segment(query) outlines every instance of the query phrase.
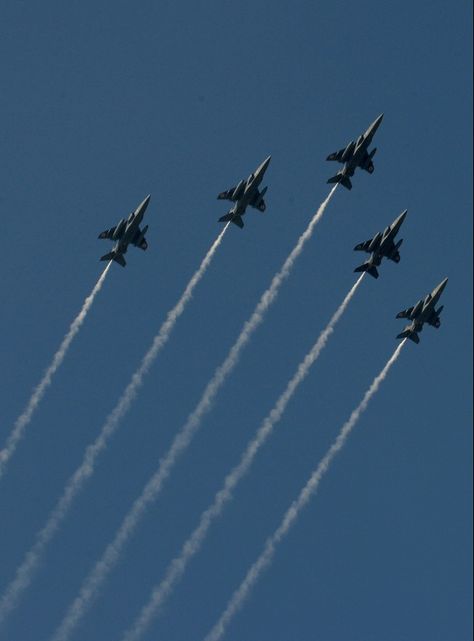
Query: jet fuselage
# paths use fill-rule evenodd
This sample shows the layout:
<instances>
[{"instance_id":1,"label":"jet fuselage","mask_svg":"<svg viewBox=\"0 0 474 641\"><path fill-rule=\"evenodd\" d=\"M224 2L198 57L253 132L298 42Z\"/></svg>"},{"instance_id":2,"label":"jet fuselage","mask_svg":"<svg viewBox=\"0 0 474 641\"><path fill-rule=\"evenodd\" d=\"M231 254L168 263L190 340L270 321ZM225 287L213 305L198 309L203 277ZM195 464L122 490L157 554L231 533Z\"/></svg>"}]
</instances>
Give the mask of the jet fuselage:
<instances>
[{"instance_id":1,"label":"jet fuselage","mask_svg":"<svg viewBox=\"0 0 474 641\"><path fill-rule=\"evenodd\" d=\"M392 224L387 227L381 235L380 242L374 252L374 258L379 261L378 266L384 256L392 259L393 260L402 242L402 240L395 244L394 245L394 240L407 214L407 210L405 210Z\"/></svg>"},{"instance_id":2,"label":"jet fuselage","mask_svg":"<svg viewBox=\"0 0 474 641\"><path fill-rule=\"evenodd\" d=\"M242 216L245 212L248 206L255 200L255 196L262 181L266 170L270 161L270 156L244 181L241 181L237 186L234 192L234 195L237 199L233 207L228 211L235 216ZM265 187L261 194L261 199L266 191ZM254 206L259 205L256 202Z\"/></svg>"},{"instance_id":3,"label":"jet fuselage","mask_svg":"<svg viewBox=\"0 0 474 641\"><path fill-rule=\"evenodd\" d=\"M118 225L115 232L116 236L120 236L121 228L126 227L122 237L117 242L112 251L118 252L123 254L127 252L128 246L132 241L136 235L143 218L149 199L149 197L139 205L135 211L131 213L127 219L122 219ZM147 229L144 229L142 236L146 233Z\"/></svg>"},{"instance_id":4,"label":"jet fuselage","mask_svg":"<svg viewBox=\"0 0 474 641\"><path fill-rule=\"evenodd\" d=\"M137 216L132 212L127 220L122 220L121 222L125 228L123 235L117 242L113 249L115 251L122 253L127 253L128 246L134 236L137 229L140 223ZM120 222L117 228L118 230L121 226ZM143 217L141 215L140 221Z\"/></svg>"}]
</instances>

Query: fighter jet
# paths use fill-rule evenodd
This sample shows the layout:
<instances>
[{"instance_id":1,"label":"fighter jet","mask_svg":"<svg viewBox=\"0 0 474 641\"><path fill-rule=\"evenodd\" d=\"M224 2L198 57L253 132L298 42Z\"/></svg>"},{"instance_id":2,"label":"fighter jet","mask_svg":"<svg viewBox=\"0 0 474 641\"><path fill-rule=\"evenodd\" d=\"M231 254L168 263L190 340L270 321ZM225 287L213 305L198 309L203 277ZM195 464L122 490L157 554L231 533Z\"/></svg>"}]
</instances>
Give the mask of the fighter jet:
<instances>
[{"instance_id":1,"label":"fighter jet","mask_svg":"<svg viewBox=\"0 0 474 641\"><path fill-rule=\"evenodd\" d=\"M126 263L124 255L127 251L129 243L145 251L149 247L145 237L148 228L148 224L141 230L140 225L146 209L150 200L149 194L129 216L127 219L121 219L117 225L99 234L98 239L109 239L117 242L113 250L100 258L101 261L113 260L125 267Z\"/></svg>"},{"instance_id":2,"label":"fighter jet","mask_svg":"<svg viewBox=\"0 0 474 641\"><path fill-rule=\"evenodd\" d=\"M449 278L445 278L434 290L423 299L417 302L416 305L398 313L396 318L407 318L413 322L403 330L396 338L408 338L418 344L420 340L418 333L422 331L424 323L434 326L437 330L440 326L441 322L439 317L443 307L435 308Z\"/></svg>"},{"instance_id":3,"label":"fighter jet","mask_svg":"<svg viewBox=\"0 0 474 641\"><path fill-rule=\"evenodd\" d=\"M357 245L354 248L355 251L363 251L371 253L369 260L354 269L354 272L367 272L376 279L379 275L377 268L381 263L383 256L397 263L400 261L400 256L399 249L404 239L401 239L395 244L394 240L407 214L407 210L404 210L397 219L382 232L377 233L373 238Z\"/></svg>"},{"instance_id":4,"label":"fighter jet","mask_svg":"<svg viewBox=\"0 0 474 641\"><path fill-rule=\"evenodd\" d=\"M352 141L344 148L334 153L330 154L327 158L328 161L337 161L344 164L343 168L334 176L328 179L327 183L340 183L349 190L353 188L350 178L354 173L356 168L359 167L372 174L374 170L374 165L372 160L376 152L376 147L369 154L368 149L377 130L383 118L383 112L369 127L365 133L360 135L356 141Z\"/></svg>"},{"instance_id":5,"label":"fighter jet","mask_svg":"<svg viewBox=\"0 0 474 641\"><path fill-rule=\"evenodd\" d=\"M267 190L265 186L260 192L258 188L260 184L271 160L271 156L268 156L254 172L246 179L241 180L237 185L219 194L216 198L221 199L229 200L235 203L228 213L219 218L219 222L224 222L231 221L241 228L245 227L242 218L248 205L257 209L263 213L266 208L266 204L264 200L264 196Z\"/></svg>"}]
</instances>

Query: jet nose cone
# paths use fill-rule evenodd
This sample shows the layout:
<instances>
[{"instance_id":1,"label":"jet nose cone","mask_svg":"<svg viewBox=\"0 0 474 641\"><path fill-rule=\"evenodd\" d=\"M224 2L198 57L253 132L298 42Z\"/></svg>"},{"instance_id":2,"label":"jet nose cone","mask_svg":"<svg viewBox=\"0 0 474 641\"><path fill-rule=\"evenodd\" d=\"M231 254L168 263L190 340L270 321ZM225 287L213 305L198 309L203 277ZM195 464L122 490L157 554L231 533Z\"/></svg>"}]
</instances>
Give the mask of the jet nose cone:
<instances>
[{"instance_id":1,"label":"jet nose cone","mask_svg":"<svg viewBox=\"0 0 474 641\"><path fill-rule=\"evenodd\" d=\"M447 277L438 285L437 290L441 293L444 289L445 288L448 281L448 279Z\"/></svg>"},{"instance_id":2,"label":"jet nose cone","mask_svg":"<svg viewBox=\"0 0 474 641\"><path fill-rule=\"evenodd\" d=\"M396 220L394 224L400 226L404 221L406 217L408 209L407 211L407 209L403 211Z\"/></svg>"},{"instance_id":3,"label":"jet nose cone","mask_svg":"<svg viewBox=\"0 0 474 641\"><path fill-rule=\"evenodd\" d=\"M145 199L138 205L137 210L137 212L144 212L149 203L150 199L151 199L151 195L150 194L145 197Z\"/></svg>"},{"instance_id":4,"label":"jet nose cone","mask_svg":"<svg viewBox=\"0 0 474 641\"><path fill-rule=\"evenodd\" d=\"M370 126L368 131L373 135L376 132L382 121L384 115L382 112Z\"/></svg>"},{"instance_id":5,"label":"jet nose cone","mask_svg":"<svg viewBox=\"0 0 474 641\"><path fill-rule=\"evenodd\" d=\"M256 172L257 173L264 173L268 167L270 163L271 159L271 155L269 155L261 164L258 168Z\"/></svg>"}]
</instances>

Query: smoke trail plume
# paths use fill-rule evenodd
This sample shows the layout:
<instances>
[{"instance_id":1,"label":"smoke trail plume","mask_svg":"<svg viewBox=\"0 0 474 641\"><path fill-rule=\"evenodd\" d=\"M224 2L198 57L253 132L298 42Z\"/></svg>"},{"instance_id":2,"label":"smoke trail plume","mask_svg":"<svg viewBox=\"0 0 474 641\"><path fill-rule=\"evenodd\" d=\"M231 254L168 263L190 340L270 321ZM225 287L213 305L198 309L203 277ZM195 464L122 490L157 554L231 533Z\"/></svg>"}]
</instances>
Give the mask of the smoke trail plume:
<instances>
[{"instance_id":1,"label":"smoke trail plume","mask_svg":"<svg viewBox=\"0 0 474 641\"><path fill-rule=\"evenodd\" d=\"M398 346L382 370L374 380L359 405L352 413L349 419L343 426L337 437L312 474L296 500L290 506L277 529L265 543L262 553L250 568L240 586L233 594L221 616L203 641L219 641L223 636L229 624L248 596L264 569L270 565L278 545L288 533L290 529L313 494L317 492L320 482L336 455L342 448L361 415L387 375L392 366L397 360L406 341L406 338Z\"/></svg>"},{"instance_id":2,"label":"smoke trail plume","mask_svg":"<svg viewBox=\"0 0 474 641\"><path fill-rule=\"evenodd\" d=\"M162 605L184 573L189 561L199 550L207 534L212 523L222 512L227 502L231 500L236 486L249 469L259 449L265 442L282 416L290 400L300 384L305 378L326 344L335 327L357 290L365 274L362 274L351 289L313 346L299 366L272 410L262 423L254 437L248 445L239 462L226 477L223 486L216 494L213 502L201 515L198 525L183 546L179 555L172 560L168 567L162 582L152 590L151 597L141 611L133 625L124 635L122 641L137 641L148 628L154 616Z\"/></svg>"},{"instance_id":3,"label":"smoke trail plume","mask_svg":"<svg viewBox=\"0 0 474 641\"><path fill-rule=\"evenodd\" d=\"M32 418L34 413L44 396L52 381L54 375L62 363L74 338L80 329L95 298L101 289L111 264L111 262L109 262L102 273L91 293L85 300L79 313L72 323L67 333L64 337L59 348L55 354L51 363L45 372L41 380L33 392L22 414L18 417L10 434L7 439L4 449L0 451L0 480L4 474L9 460L13 455L19 442Z\"/></svg>"},{"instance_id":4,"label":"smoke trail plume","mask_svg":"<svg viewBox=\"0 0 474 641\"><path fill-rule=\"evenodd\" d=\"M301 253L306 242L310 238L315 227L321 218L337 186L335 185L314 215L307 228L300 237L278 273L274 277L269 287L262 296L250 319L245 323L239 336L223 362L216 370L212 378L206 387L198 404L174 439L166 455L160 462L158 469L146 484L141 495L136 499L116 533L114 539L109 543L101 557L84 581L78 596L69 608L62 622L54 634L51 641L66 641L76 624L82 617L107 576L116 564L125 545L137 527L149 504L155 500L162 488L164 482L169 475L177 459L190 443L194 435L200 426L203 417L210 409L217 393L237 363L243 348L249 341L253 333L262 322L266 312L276 297L282 282L288 277L297 258Z\"/></svg>"},{"instance_id":5,"label":"smoke trail plume","mask_svg":"<svg viewBox=\"0 0 474 641\"><path fill-rule=\"evenodd\" d=\"M26 555L22 563L17 569L15 577L7 587L0 599L0 624L7 616L17 604L21 594L30 584L44 550L68 512L74 499L81 490L86 480L93 474L97 458L105 448L111 436L115 433L120 421L129 409L139 390L145 377L158 353L168 340L175 323L192 297L194 289L205 273L230 223L228 222L209 250L198 269L189 282L177 304L168 314L152 344L112 412L108 416L96 440L86 448L82 462L68 481L60 498L49 516L45 525L37 534L35 542Z\"/></svg>"}]
</instances>

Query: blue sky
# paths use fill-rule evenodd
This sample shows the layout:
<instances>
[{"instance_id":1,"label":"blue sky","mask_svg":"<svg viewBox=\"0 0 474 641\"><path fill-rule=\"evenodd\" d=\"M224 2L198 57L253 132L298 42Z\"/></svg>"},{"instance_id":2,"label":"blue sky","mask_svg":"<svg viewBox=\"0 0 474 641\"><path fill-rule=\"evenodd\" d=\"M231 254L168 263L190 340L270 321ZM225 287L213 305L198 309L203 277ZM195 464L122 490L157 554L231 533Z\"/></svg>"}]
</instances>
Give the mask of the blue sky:
<instances>
[{"instance_id":1,"label":"blue sky","mask_svg":"<svg viewBox=\"0 0 474 641\"><path fill-rule=\"evenodd\" d=\"M212 265L148 377L138 399L46 555L42 569L0 636L10 641L48 639L83 580L191 410L265 288L328 191L325 182L335 168L323 159L363 131L381 111L386 114L376 138L375 174L356 173L352 193L338 189L320 225L190 449L186 453L74 639L116 639L131 622L247 442L354 281L353 269L360 259L351 249L385 227L406 207L401 264L383 264L378 282L367 277L329 344L219 522L145 639L189 640L203 638L309 474L392 351L403 323L393 317L448 275L441 330L426 329L419 346L409 344L311 502L226 636L229 641L307 639L363 641L462 640L471 638L472 300L472 125L471 7L469 3L281 2L90 2L3 3L0 54L2 71L0 205L2 224L0 435L2 444L102 268L97 258L106 251L96 235L127 214L150 192L148 252L130 251L126 270L115 265L15 456L1 485L0 579L3 590L76 466L133 373L160 325L221 228L216 221L227 209L215 196L245 176L270 153L266 214L248 212L244 231L229 229Z\"/></svg>"}]
</instances>

